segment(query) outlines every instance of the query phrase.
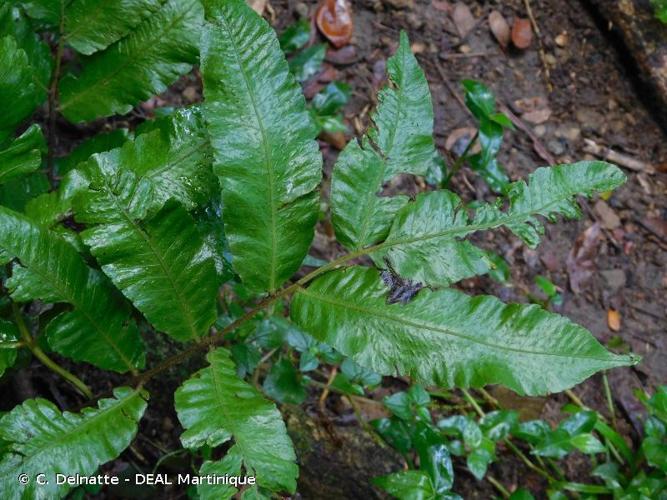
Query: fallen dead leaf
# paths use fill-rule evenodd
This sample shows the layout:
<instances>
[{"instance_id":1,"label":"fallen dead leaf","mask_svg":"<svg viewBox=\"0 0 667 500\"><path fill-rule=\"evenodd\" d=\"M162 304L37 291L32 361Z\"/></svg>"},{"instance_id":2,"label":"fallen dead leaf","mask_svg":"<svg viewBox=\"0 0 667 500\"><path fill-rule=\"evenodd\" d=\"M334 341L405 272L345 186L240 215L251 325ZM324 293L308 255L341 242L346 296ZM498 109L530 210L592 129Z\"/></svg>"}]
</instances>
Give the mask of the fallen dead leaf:
<instances>
[{"instance_id":1,"label":"fallen dead leaf","mask_svg":"<svg viewBox=\"0 0 667 500\"><path fill-rule=\"evenodd\" d=\"M452 14L452 19L461 38L465 38L474 27L475 25L475 20L468 6L462 3L457 2L454 7Z\"/></svg>"},{"instance_id":2,"label":"fallen dead leaf","mask_svg":"<svg viewBox=\"0 0 667 500\"><path fill-rule=\"evenodd\" d=\"M548 103L546 98L542 96L535 96L533 97L529 97L518 99L513 102L513 108L521 114L526 113L547 107Z\"/></svg>"},{"instance_id":3,"label":"fallen dead leaf","mask_svg":"<svg viewBox=\"0 0 667 500\"><path fill-rule=\"evenodd\" d=\"M621 316L619 311L610 308L607 312L607 322L608 326L612 331L617 332L621 329Z\"/></svg>"},{"instance_id":4,"label":"fallen dead leaf","mask_svg":"<svg viewBox=\"0 0 667 500\"><path fill-rule=\"evenodd\" d=\"M346 45L350 42L353 31L353 25L351 8L346 0L324 0L319 7L315 17L317 26L320 31L336 48L340 48Z\"/></svg>"},{"instance_id":5,"label":"fallen dead leaf","mask_svg":"<svg viewBox=\"0 0 667 500\"><path fill-rule=\"evenodd\" d=\"M452 12L452 7L450 3L448 1L444 0L432 0L431 4L436 10L443 11L449 14L450 13Z\"/></svg>"},{"instance_id":6,"label":"fallen dead leaf","mask_svg":"<svg viewBox=\"0 0 667 500\"><path fill-rule=\"evenodd\" d=\"M595 203L593 210L599 219L603 227L607 229L612 230L619 228L621 225L621 221L619 217L616 213L606 202L600 199Z\"/></svg>"},{"instance_id":7,"label":"fallen dead leaf","mask_svg":"<svg viewBox=\"0 0 667 500\"><path fill-rule=\"evenodd\" d=\"M353 63L358 60L358 55L356 49L353 45L349 45L337 50L328 50L325 57L326 61L334 64L343 65L348 65Z\"/></svg>"},{"instance_id":8,"label":"fallen dead leaf","mask_svg":"<svg viewBox=\"0 0 667 500\"><path fill-rule=\"evenodd\" d=\"M419 42L415 42L411 44L411 49L414 55L415 54L420 54L426 51L426 45L423 43Z\"/></svg>"},{"instance_id":9,"label":"fallen dead leaf","mask_svg":"<svg viewBox=\"0 0 667 500\"><path fill-rule=\"evenodd\" d=\"M552 113L551 108L544 108L527 112L521 115L523 119L528 122L536 125L544 123L549 119Z\"/></svg>"},{"instance_id":10,"label":"fallen dead leaf","mask_svg":"<svg viewBox=\"0 0 667 500\"><path fill-rule=\"evenodd\" d=\"M531 46L533 34L530 21L528 19L516 17L514 21L511 34L512 42L516 48L523 50Z\"/></svg>"},{"instance_id":11,"label":"fallen dead leaf","mask_svg":"<svg viewBox=\"0 0 667 500\"><path fill-rule=\"evenodd\" d=\"M247 0L248 5L259 15L263 15L265 10L267 6L268 0Z\"/></svg>"},{"instance_id":12,"label":"fallen dead leaf","mask_svg":"<svg viewBox=\"0 0 667 500\"><path fill-rule=\"evenodd\" d=\"M575 294L579 294L582 290L582 286L592 275L595 268L595 261L601 234L600 224L596 222L579 235L567 257L566 262L566 268L569 280L570 287Z\"/></svg>"},{"instance_id":13,"label":"fallen dead leaf","mask_svg":"<svg viewBox=\"0 0 667 500\"><path fill-rule=\"evenodd\" d=\"M346 140L344 132L327 133L329 132L322 132L320 135L320 139L326 142L331 145L338 150L342 150L346 144Z\"/></svg>"},{"instance_id":14,"label":"fallen dead leaf","mask_svg":"<svg viewBox=\"0 0 667 500\"><path fill-rule=\"evenodd\" d=\"M564 47L568 44L569 40L569 36L567 32L568 31L564 31L555 37L555 41L556 45L560 47Z\"/></svg>"},{"instance_id":15,"label":"fallen dead leaf","mask_svg":"<svg viewBox=\"0 0 667 500\"><path fill-rule=\"evenodd\" d=\"M489 15L488 20L490 29L493 35L503 49L506 49L510 42L510 37L511 37L509 24L499 11L493 10Z\"/></svg>"},{"instance_id":16,"label":"fallen dead leaf","mask_svg":"<svg viewBox=\"0 0 667 500\"><path fill-rule=\"evenodd\" d=\"M458 156L462 154L468 144L473 138L477 131L477 129L472 127L455 128L448 136L445 143L445 148Z\"/></svg>"}]
</instances>

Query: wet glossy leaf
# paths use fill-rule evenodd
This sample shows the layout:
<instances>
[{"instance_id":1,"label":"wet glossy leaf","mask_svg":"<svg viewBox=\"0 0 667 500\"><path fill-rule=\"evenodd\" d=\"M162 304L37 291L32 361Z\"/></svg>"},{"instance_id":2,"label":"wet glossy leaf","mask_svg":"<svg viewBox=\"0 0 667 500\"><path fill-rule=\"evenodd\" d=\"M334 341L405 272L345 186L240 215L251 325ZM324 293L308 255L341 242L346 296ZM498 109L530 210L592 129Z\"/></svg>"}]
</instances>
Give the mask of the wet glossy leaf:
<instances>
[{"instance_id":1,"label":"wet glossy leaf","mask_svg":"<svg viewBox=\"0 0 667 500\"><path fill-rule=\"evenodd\" d=\"M310 38L310 22L306 19L300 19L298 22L287 27L283 33L279 36L279 42L282 50L288 54L300 49L304 47L308 42Z\"/></svg>"},{"instance_id":2,"label":"wet glossy leaf","mask_svg":"<svg viewBox=\"0 0 667 500\"><path fill-rule=\"evenodd\" d=\"M424 385L457 386L464 387L500 383L518 392L532 395L560 391L577 383L599 370L636 363L636 357L615 355L605 350L588 331L564 318L532 305L507 305L490 296L471 297L450 288L436 291L423 290L408 304L387 304L385 286L376 270L356 267L329 273L316 280L306 289L298 290L292 304L291 313L294 321L318 339L329 344L361 365L384 375L405 375Z\"/></svg>"},{"instance_id":3,"label":"wet glossy leaf","mask_svg":"<svg viewBox=\"0 0 667 500\"><path fill-rule=\"evenodd\" d=\"M264 392L273 399L281 403L300 404L306 399L306 390L302 384L298 374L293 365L286 359L282 359L272 365L271 369L264 381L263 386Z\"/></svg>"},{"instance_id":4,"label":"wet glossy leaf","mask_svg":"<svg viewBox=\"0 0 667 500\"><path fill-rule=\"evenodd\" d=\"M79 122L116 114L127 114L133 106L157 93L163 92L179 76L189 71L197 59L199 34L203 17L203 11L199 0L166 0L159 9L144 19L127 37L116 42L105 50L95 54L86 60L79 75L68 74L60 81L60 111L70 121Z\"/></svg>"},{"instance_id":5,"label":"wet glossy leaf","mask_svg":"<svg viewBox=\"0 0 667 500\"><path fill-rule=\"evenodd\" d=\"M80 53L88 55L103 49L131 33L143 20L156 12L161 6L160 0L71 0L65 9L64 36L67 43Z\"/></svg>"},{"instance_id":6,"label":"wet glossy leaf","mask_svg":"<svg viewBox=\"0 0 667 500\"><path fill-rule=\"evenodd\" d=\"M88 267L72 246L51 232L39 226L23 216L6 208L0 208L0 248L5 255L17 258L20 264L14 265L11 278L5 283L15 301L22 302L37 299L52 303L69 303L75 308L71 311L61 313L47 324L46 333L49 345L57 352L78 361L86 361L102 368L122 372L144 366L144 349L136 325L131 321L129 308L100 273Z\"/></svg>"},{"instance_id":7,"label":"wet glossy leaf","mask_svg":"<svg viewBox=\"0 0 667 500\"><path fill-rule=\"evenodd\" d=\"M15 324L9 321L0 318L0 378L4 374L6 370L14 365L17 357L17 346L15 344L19 339L19 333Z\"/></svg>"},{"instance_id":8,"label":"wet glossy leaf","mask_svg":"<svg viewBox=\"0 0 667 500\"><path fill-rule=\"evenodd\" d=\"M114 389L114 397L100 400L97 408L89 407L78 413L62 412L52 403L43 399L29 399L0 419L0 439L8 441L8 452L0 462L0 482L5 498L53 499L63 497L73 486L66 484L56 484L56 474L89 476L94 474L101 465L119 456L130 444L136 435L139 422L146 408L147 393L124 387ZM44 478L48 483L40 484L33 480L23 485L16 479L23 472L33 479L40 473L45 474Z\"/></svg>"},{"instance_id":9,"label":"wet glossy leaf","mask_svg":"<svg viewBox=\"0 0 667 500\"><path fill-rule=\"evenodd\" d=\"M39 125L34 124L28 129L22 135L10 143L6 148L0 149L0 184L35 171L41 167L41 160L42 154L46 149L46 142Z\"/></svg>"},{"instance_id":10,"label":"wet glossy leaf","mask_svg":"<svg viewBox=\"0 0 667 500\"><path fill-rule=\"evenodd\" d=\"M225 230L233 258L232 262L235 270L249 288L259 291L274 291L299 268L312 240L319 211L317 187L321 178L321 156L314 138L317 132L309 116L299 86L288 73L288 68L275 35L267 23L246 6L242 0L216 1L207 4L207 17L210 21L202 37L202 71L206 104L205 110L215 157L215 170L222 180Z\"/></svg>"},{"instance_id":11,"label":"wet glossy leaf","mask_svg":"<svg viewBox=\"0 0 667 500\"><path fill-rule=\"evenodd\" d=\"M387 67L392 85L384 88L378 95L379 104L371 118L373 125L361 142L351 141L339 156L333 172L331 197L333 222L338 240L350 249L361 248L381 240L386 236L395 213L408 202L407 196L378 197L383 185L402 172L425 176L432 164L435 152L432 136L433 132L433 110L428 83L411 50L407 35L402 33L399 47L395 55L388 60Z\"/></svg>"},{"instance_id":12,"label":"wet glossy leaf","mask_svg":"<svg viewBox=\"0 0 667 500\"><path fill-rule=\"evenodd\" d=\"M440 497L435 493L433 485L429 476L426 472L419 470L408 470L373 479L373 483L391 495L401 500L434 500Z\"/></svg>"},{"instance_id":13,"label":"wet glossy leaf","mask_svg":"<svg viewBox=\"0 0 667 500\"><path fill-rule=\"evenodd\" d=\"M234 444L226 454L241 456L248 475L256 475L258 484L273 489L294 492L296 485L297 468L293 448L280 414L272 403L268 401L252 386L237 377L235 367L227 350L221 348L209 353L207 357L209 365L192 376L175 392L175 404L179 419L185 430L180 439L185 447L196 449L205 445L217 447L233 438Z\"/></svg>"},{"instance_id":14,"label":"wet glossy leaf","mask_svg":"<svg viewBox=\"0 0 667 500\"><path fill-rule=\"evenodd\" d=\"M305 49L292 58L289 62L289 69L298 82L304 82L317 73L321 68L326 52L326 46L323 44L317 44Z\"/></svg>"}]
</instances>

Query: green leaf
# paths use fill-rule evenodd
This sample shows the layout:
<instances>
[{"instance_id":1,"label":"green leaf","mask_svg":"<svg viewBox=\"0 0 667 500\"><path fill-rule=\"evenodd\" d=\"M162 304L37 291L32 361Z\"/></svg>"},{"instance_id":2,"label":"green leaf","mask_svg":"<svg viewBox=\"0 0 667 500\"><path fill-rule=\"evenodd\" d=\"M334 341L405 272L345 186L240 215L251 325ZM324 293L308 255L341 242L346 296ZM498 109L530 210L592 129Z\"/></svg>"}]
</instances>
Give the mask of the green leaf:
<instances>
[{"instance_id":1,"label":"green leaf","mask_svg":"<svg viewBox=\"0 0 667 500\"><path fill-rule=\"evenodd\" d=\"M79 164L84 162L90 158L93 154L109 151L122 146L129 139L131 135L127 129L119 128L107 133L100 133L86 140L80 144L65 157L57 158L55 164L59 175L64 176L70 171L76 168Z\"/></svg>"},{"instance_id":2,"label":"green leaf","mask_svg":"<svg viewBox=\"0 0 667 500\"><path fill-rule=\"evenodd\" d=\"M624 182L625 176L617 167L603 162L592 161L537 169L528 179L528 183L521 181L511 184L508 189L508 208L502 211L496 205L482 204L471 219L457 196L447 191L439 191L420 194L417 199L400 210L385 241L371 248L373 260L380 265L386 257L397 272L402 276L432 285L445 286L463 278L484 272L488 267L486 254L469 243L459 240L472 232L506 226L531 247L536 247L544 230L537 214L554 221L557 214L569 218L576 218L581 213L574 197L578 194L590 196L594 193L612 190Z\"/></svg>"},{"instance_id":3,"label":"green leaf","mask_svg":"<svg viewBox=\"0 0 667 500\"><path fill-rule=\"evenodd\" d=\"M264 381L263 388L265 393L273 399L281 403L300 404L304 401L307 395L305 389L300 380L297 372L292 364L286 359L282 359L272 365L271 369Z\"/></svg>"},{"instance_id":4,"label":"green leaf","mask_svg":"<svg viewBox=\"0 0 667 500\"><path fill-rule=\"evenodd\" d=\"M66 302L74 306L74 310L60 313L47 325L46 332L48 343L54 351L78 361L86 361L101 368L122 372L143 366L145 353L136 325L130 318L129 307L99 273L88 267L73 247L55 234L39 226L24 216L4 207L0 207L0 253L17 258L21 263L14 266L11 278L7 280L6 285L15 301L24 302L36 299L54 303Z\"/></svg>"},{"instance_id":5,"label":"green leaf","mask_svg":"<svg viewBox=\"0 0 667 500\"><path fill-rule=\"evenodd\" d=\"M212 171L212 152L201 110L196 106L180 109L167 117L145 122L137 129L137 136L134 142L124 145L120 162L127 165L140 176L148 178L155 185L157 201L163 203L170 199L176 199L189 210L199 206L207 205L218 196L219 189L217 180Z\"/></svg>"},{"instance_id":6,"label":"green leaf","mask_svg":"<svg viewBox=\"0 0 667 500\"><path fill-rule=\"evenodd\" d=\"M302 19L297 22L287 27L283 33L279 37L280 48L286 53L290 53L300 49L306 45L310 38L310 32L311 24L308 19Z\"/></svg>"},{"instance_id":7,"label":"green leaf","mask_svg":"<svg viewBox=\"0 0 667 500\"><path fill-rule=\"evenodd\" d=\"M57 26L59 23L61 18L61 14L71 0L21 0L20 2L29 17L43 22L49 26Z\"/></svg>"},{"instance_id":8,"label":"green leaf","mask_svg":"<svg viewBox=\"0 0 667 500\"><path fill-rule=\"evenodd\" d=\"M385 243L372 257L379 266L384 267L384 258L388 260L399 274L419 282L435 286L445 286L463 279L488 272L489 264L486 252L478 248L469 242L452 237L430 238L431 234L464 231L470 227L470 222L458 196L448 191L436 191L418 195L415 201L409 204L398 212Z\"/></svg>"},{"instance_id":9,"label":"green leaf","mask_svg":"<svg viewBox=\"0 0 667 500\"><path fill-rule=\"evenodd\" d=\"M16 211L23 211L30 200L45 193L51 188L47 177L42 171L37 171L30 174L12 179L4 184L0 184L0 205L1 205Z\"/></svg>"},{"instance_id":10,"label":"green leaf","mask_svg":"<svg viewBox=\"0 0 667 500\"><path fill-rule=\"evenodd\" d=\"M305 49L299 53L289 61L289 67L290 71L299 82L304 82L317 73L321 68L326 52L326 44L316 44Z\"/></svg>"},{"instance_id":11,"label":"green leaf","mask_svg":"<svg viewBox=\"0 0 667 500\"><path fill-rule=\"evenodd\" d=\"M435 151L433 141L433 109L427 80L411 50L407 35L402 31L398 51L387 62L388 74L392 85L385 88L378 94L379 106L371 117L373 124L360 144L356 139L350 142L339 156L333 172L331 195L333 222L338 240L350 249L361 248L381 240L386 236L395 212L409 201L406 196L384 197L378 196L384 184L400 173L426 175L433 162Z\"/></svg>"},{"instance_id":12,"label":"green leaf","mask_svg":"<svg viewBox=\"0 0 667 500\"><path fill-rule=\"evenodd\" d=\"M79 122L112 115L129 113L133 106L157 93L163 92L179 76L188 72L197 58L198 39L203 13L199 0L166 0L159 10L147 18L130 34L101 52L87 58L79 75L68 74L60 81L60 111L70 121Z\"/></svg>"},{"instance_id":13,"label":"green leaf","mask_svg":"<svg viewBox=\"0 0 667 500\"><path fill-rule=\"evenodd\" d=\"M497 161L496 157L502 144L503 138L503 126L487 118L483 118L480 123L478 134L478 139L481 149L480 153L470 156L468 159L470 165L473 170L479 173L492 190L498 193L504 193L509 183L509 178L504 170Z\"/></svg>"},{"instance_id":14,"label":"green leaf","mask_svg":"<svg viewBox=\"0 0 667 500\"><path fill-rule=\"evenodd\" d=\"M33 172L41 167L41 155L46 149L46 144L43 134L39 125L33 124L30 128L23 133L20 137L16 139L6 148L0 151L0 184L4 183L11 179Z\"/></svg>"},{"instance_id":15,"label":"green leaf","mask_svg":"<svg viewBox=\"0 0 667 500\"><path fill-rule=\"evenodd\" d=\"M485 437L481 442L480 446L472 450L466 458L466 465L468 469L478 480L482 480L486 474L488 467L493 461L495 458L495 443L491 440Z\"/></svg>"},{"instance_id":16,"label":"green leaf","mask_svg":"<svg viewBox=\"0 0 667 500\"><path fill-rule=\"evenodd\" d=\"M129 34L135 28L145 19L160 9L161 0L72 0L66 8L64 23L64 37L66 42L80 53L88 55L105 48Z\"/></svg>"},{"instance_id":17,"label":"green leaf","mask_svg":"<svg viewBox=\"0 0 667 500\"><path fill-rule=\"evenodd\" d=\"M84 167L90 179L89 190L79 193L75 200L76 219L88 225L96 224L80 234L103 269L115 284L136 306L156 328L181 341L196 339L206 334L216 317L217 274L213 260L191 216L177 203L167 203L159 212L155 213L154 185L147 178L138 179L134 173L117 167L125 163L118 161L119 149L108 154L94 156Z\"/></svg>"},{"instance_id":18,"label":"green leaf","mask_svg":"<svg viewBox=\"0 0 667 500\"><path fill-rule=\"evenodd\" d=\"M429 476L426 472L419 470L408 470L373 479L373 483L391 495L401 500L428 500L440 498L435 492L433 485Z\"/></svg>"},{"instance_id":19,"label":"green leaf","mask_svg":"<svg viewBox=\"0 0 667 500\"><path fill-rule=\"evenodd\" d=\"M238 453L227 453L223 459L218 461L207 461L203 463L198 473L203 476L211 475L216 476L240 476L242 461L242 456ZM207 484L205 482L197 486L197 491L200 500L225 500L233 497L239 490L235 487L227 484ZM234 451L238 451L235 447Z\"/></svg>"},{"instance_id":20,"label":"green leaf","mask_svg":"<svg viewBox=\"0 0 667 500\"><path fill-rule=\"evenodd\" d=\"M196 373L176 391L175 401L178 417L185 430L181 438L183 445L189 448L198 448L204 445L219 446L233 437L235 444L228 453L236 453L242 457L248 475L256 474L258 484L274 490L284 490L294 493L296 486L297 469L293 448L280 414L272 403L263 398L257 390L236 376L236 369L227 350L221 348L207 354L209 366Z\"/></svg>"},{"instance_id":21,"label":"green leaf","mask_svg":"<svg viewBox=\"0 0 667 500\"><path fill-rule=\"evenodd\" d=\"M518 416L517 412L510 410L499 410L497 411L489 412L480 420L479 424L485 436L494 441L498 441L505 438L507 436L515 429L518 424Z\"/></svg>"},{"instance_id":22,"label":"green leaf","mask_svg":"<svg viewBox=\"0 0 667 500\"><path fill-rule=\"evenodd\" d=\"M663 23L667 23L667 0L651 0L651 4L655 11L655 15L657 19L658 19Z\"/></svg>"},{"instance_id":23,"label":"green leaf","mask_svg":"<svg viewBox=\"0 0 667 500\"><path fill-rule=\"evenodd\" d=\"M248 287L256 291L274 291L298 269L311 243L319 211L317 187L321 179L322 158L314 138L317 132L305 107L305 100L298 85L291 76L275 35L270 26L241 0L212 0L206 4L209 22L202 37L201 63L206 103L205 110L215 158L214 170L221 179L225 232L231 250L233 267Z\"/></svg>"},{"instance_id":24,"label":"green leaf","mask_svg":"<svg viewBox=\"0 0 667 500\"><path fill-rule=\"evenodd\" d=\"M583 453L588 454L604 453L606 450L605 446L593 435L590 433L585 433L572 437L571 444L576 448Z\"/></svg>"},{"instance_id":25,"label":"green leaf","mask_svg":"<svg viewBox=\"0 0 667 500\"><path fill-rule=\"evenodd\" d=\"M478 424L470 417L463 415L453 415L453 416L440 420L437 424L438 429L447 435L452 435L461 437L466 445L471 448L478 448L482 442L483 436L482 432Z\"/></svg>"},{"instance_id":26,"label":"green leaf","mask_svg":"<svg viewBox=\"0 0 667 500\"><path fill-rule=\"evenodd\" d=\"M0 96L2 96L3 110L0 116L0 144L13 133L14 129L24 120L29 117L44 97L45 93L33 80L33 70L26 52L17 42L13 36L0 37Z\"/></svg>"},{"instance_id":27,"label":"green leaf","mask_svg":"<svg viewBox=\"0 0 667 500\"><path fill-rule=\"evenodd\" d=\"M126 387L114 389L114 397L100 400L97 408L85 408L79 413L62 412L52 403L43 399L29 399L0 419L0 439L5 440L9 443L8 453L0 460L0 480L4 498L50 499L63 497L72 488L68 484L56 485L56 474L89 476L95 473L99 466L119 456L131 443L137 432L138 423L146 408L147 393ZM25 473L31 480L23 486L16 478ZM44 473L45 484L37 484L36 478L39 473Z\"/></svg>"},{"instance_id":28,"label":"green leaf","mask_svg":"<svg viewBox=\"0 0 667 500\"><path fill-rule=\"evenodd\" d=\"M377 433L393 448L406 456L412 448L412 441L411 432L406 422L396 417L384 418L372 421L371 424Z\"/></svg>"},{"instance_id":29,"label":"green leaf","mask_svg":"<svg viewBox=\"0 0 667 500\"><path fill-rule=\"evenodd\" d=\"M14 365L17 357L17 348L15 344L19 339L19 333L14 323L0 318L0 378L6 370Z\"/></svg>"},{"instance_id":30,"label":"green leaf","mask_svg":"<svg viewBox=\"0 0 667 500\"><path fill-rule=\"evenodd\" d=\"M69 172L61 181L56 191L49 192L32 199L26 204L25 211L26 215L35 222L48 228L56 230L66 228L58 227L53 228L66 217L71 214L73 199L80 192L86 189L89 183L87 179L78 171L74 170Z\"/></svg>"},{"instance_id":31,"label":"green leaf","mask_svg":"<svg viewBox=\"0 0 667 500\"><path fill-rule=\"evenodd\" d=\"M342 82L335 81L330 83L314 96L311 103L313 107L319 115L332 115L341 109L348 102L351 95L351 87L349 84Z\"/></svg>"},{"instance_id":32,"label":"green leaf","mask_svg":"<svg viewBox=\"0 0 667 500\"><path fill-rule=\"evenodd\" d=\"M306 289L299 289L290 308L293 320L320 341L325 342L362 365L384 375L405 375L422 384L449 387L477 387L494 383L503 384L521 394L535 395L561 391L578 383L599 370L636 364L636 357L615 355L605 350L588 331L565 318L545 311L534 305L507 305L490 296L470 297L456 290L446 289L435 291L423 290L408 304L386 304L387 289L376 270L355 267L329 273L317 279Z\"/></svg>"},{"instance_id":33,"label":"green leaf","mask_svg":"<svg viewBox=\"0 0 667 500\"><path fill-rule=\"evenodd\" d=\"M434 430L430 423L419 422L413 439L414 446L419 457L420 469L426 471L431 478L435 492L440 495L444 494L452 488L454 477L453 466L449 452L440 434Z\"/></svg>"}]
</instances>

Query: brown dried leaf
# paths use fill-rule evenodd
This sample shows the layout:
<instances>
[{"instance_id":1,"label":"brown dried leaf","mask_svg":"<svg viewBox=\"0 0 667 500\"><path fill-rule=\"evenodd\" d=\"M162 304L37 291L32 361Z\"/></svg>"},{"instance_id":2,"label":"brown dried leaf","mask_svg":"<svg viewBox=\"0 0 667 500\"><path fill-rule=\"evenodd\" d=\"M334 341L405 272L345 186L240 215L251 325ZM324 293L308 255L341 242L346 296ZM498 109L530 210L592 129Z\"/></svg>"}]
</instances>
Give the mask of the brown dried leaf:
<instances>
[{"instance_id":1,"label":"brown dried leaf","mask_svg":"<svg viewBox=\"0 0 667 500\"><path fill-rule=\"evenodd\" d=\"M461 38L465 38L474 27L475 25L475 20L468 6L462 3L457 2L454 7L452 15L452 19Z\"/></svg>"},{"instance_id":2,"label":"brown dried leaf","mask_svg":"<svg viewBox=\"0 0 667 500\"><path fill-rule=\"evenodd\" d=\"M324 0L318 8L315 18L317 26L320 31L336 48L340 48L348 44L352 38L353 28L352 13L351 8L346 0Z\"/></svg>"},{"instance_id":3,"label":"brown dried leaf","mask_svg":"<svg viewBox=\"0 0 667 500\"><path fill-rule=\"evenodd\" d=\"M541 124L547 121L550 117L552 113L551 108L544 108L527 112L522 115L523 119L528 122L536 125Z\"/></svg>"},{"instance_id":4,"label":"brown dried leaf","mask_svg":"<svg viewBox=\"0 0 667 500\"><path fill-rule=\"evenodd\" d=\"M514 21L511 34L512 42L516 48L524 50L531 46L533 35L531 24L528 19L516 17Z\"/></svg>"},{"instance_id":5,"label":"brown dried leaf","mask_svg":"<svg viewBox=\"0 0 667 500\"><path fill-rule=\"evenodd\" d=\"M608 326L612 331L617 332L621 329L621 316L619 311L610 308L607 312L607 322Z\"/></svg>"},{"instance_id":6,"label":"brown dried leaf","mask_svg":"<svg viewBox=\"0 0 667 500\"><path fill-rule=\"evenodd\" d=\"M456 156L460 156L463 152L476 133L478 129L471 127L456 128L450 133L446 140L445 147L447 150L453 152Z\"/></svg>"},{"instance_id":7,"label":"brown dried leaf","mask_svg":"<svg viewBox=\"0 0 667 500\"><path fill-rule=\"evenodd\" d=\"M356 48L352 45L348 45L338 50L333 50L329 49L326 54L325 60L331 63L341 65L348 65L353 63L358 60L358 56Z\"/></svg>"},{"instance_id":8,"label":"brown dried leaf","mask_svg":"<svg viewBox=\"0 0 667 500\"><path fill-rule=\"evenodd\" d=\"M577 237L575 243L566 260L566 269L568 274L570 287L575 294L581 293L582 285L591 277L595 268L595 261L601 233L600 224L596 222Z\"/></svg>"},{"instance_id":9,"label":"brown dried leaf","mask_svg":"<svg viewBox=\"0 0 667 500\"><path fill-rule=\"evenodd\" d=\"M445 12L448 14L452 12L452 7L450 3L448 1L444 0L432 0L431 5L437 10Z\"/></svg>"},{"instance_id":10,"label":"brown dried leaf","mask_svg":"<svg viewBox=\"0 0 667 500\"><path fill-rule=\"evenodd\" d=\"M264 12L266 8L268 1L269 0L247 0L247 4L258 14L261 16Z\"/></svg>"},{"instance_id":11,"label":"brown dried leaf","mask_svg":"<svg viewBox=\"0 0 667 500\"><path fill-rule=\"evenodd\" d=\"M493 10L489 15L488 21L490 29L493 35L503 49L506 49L510 42L510 27L506 20L499 11Z\"/></svg>"}]
</instances>

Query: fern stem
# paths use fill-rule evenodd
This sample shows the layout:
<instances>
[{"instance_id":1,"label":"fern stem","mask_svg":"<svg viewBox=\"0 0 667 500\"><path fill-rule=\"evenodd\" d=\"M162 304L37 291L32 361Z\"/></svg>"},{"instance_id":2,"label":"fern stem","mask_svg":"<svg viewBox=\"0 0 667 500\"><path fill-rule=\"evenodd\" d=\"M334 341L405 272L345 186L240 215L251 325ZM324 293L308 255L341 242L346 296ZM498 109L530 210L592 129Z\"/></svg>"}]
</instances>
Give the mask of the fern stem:
<instances>
[{"instance_id":1,"label":"fern stem","mask_svg":"<svg viewBox=\"0 0 667 500\"><path fill-rule=\"evenodd\" d=\"M58 85L60 77L64 47L64 2L60 1L60 16L58 40L55 57L55 67L49 87L48 92L48 119L47 123L48 127L47 134L48 141L47 164L47 173L51 187L55 188L57 177L55 173L55 149L57 138L55 133L56 115L56 109L58 105Z\"/></svg>"},{"instance_id":2,"label":"fern stem","mask_svg":"<svg viewBox=\"0 0 667 500\"><path fill-rule=\"evenodd\" d=\"M511 441L509 437L505 437L503 441L509 448L525 465L551 483L557 481L546 470L540 467L533 462L515 445ZM471 394L465 389L461 389L466 399L472 406L479 415L480 417L484 417L485 413Z\"/></svg>"},{"instance_id":3,"label":"fern stem","mask_svg":"<svg viewBox=\"0 0 667 500\"><path fill-rule=\"evenodd\" d=\"M484 417L485 413L471 394L464 387L460 390L462 391L465 398L471 405L478 414L480 417Z\"/></svg>"},{"instance_id":4,"label":"fern stem","mask_svg":"<svg viewBox=\"0 0 667 500\"><path fill-rule=\"evenodd\" d=\"M610 387L606 372L602 372L602 378L605 395L608 407L610 414L612 426L615 431L617 431L617 425L615 409L612 396Z\"/></svg>"},{"instance_id":5,"label":"fern stem","mask_svg":"<svg viewBox=\"0 0 667 500\"><path fill-rule=\"evenodd\" d=\"M492 476L488 475L484 478L490 483L499 491L504 498L508 498L511 496L508 490L497 480Z\"/></svg>"},{"instance_id":6,"label":"fern stem","mask_svg":"<svg viewBox=\"0 0 667 500\"><path fill-rule=\"evenodd\" d=\"M92 400L93 396L91 389L86 384L73 374L53 361L35 342L26 325L17 305L12 301L12 309L18 329L25 345L32 353L39 360L48 368L65 379L87 398Z\"/></svg>"}]
</instances>

